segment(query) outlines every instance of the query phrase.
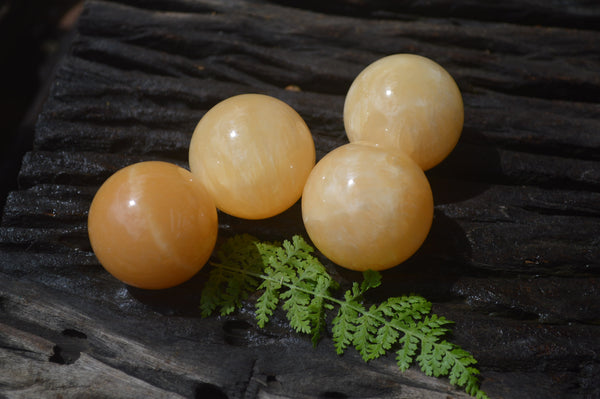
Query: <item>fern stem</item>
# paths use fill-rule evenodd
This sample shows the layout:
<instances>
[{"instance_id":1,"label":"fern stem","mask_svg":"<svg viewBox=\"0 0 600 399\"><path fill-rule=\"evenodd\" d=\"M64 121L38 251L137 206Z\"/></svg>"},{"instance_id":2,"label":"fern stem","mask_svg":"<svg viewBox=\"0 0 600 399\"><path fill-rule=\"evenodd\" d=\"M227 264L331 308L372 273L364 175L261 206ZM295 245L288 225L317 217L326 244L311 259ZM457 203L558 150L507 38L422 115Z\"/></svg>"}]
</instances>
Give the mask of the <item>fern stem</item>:
<instances>
[{"instance_id":1,"label":"fern stem","mask_svg":"<svg viewBox=\"0 0 600 399\"><path fill-rule=\"evenodd\" d=\"M246 270L225 265L218 263L211 263L212 266L223 268L228 271L240 273L263 280L274 282L291 289L292 288L310 295L321 297L323 299L338 305L345 305L359 314L365 314L370 317L382 324L386 324L388 321L384 318L374 315L368 311L365 313L364 309L352 305L343 300L338 299L334 297L320 294L310 290L304 289L295 285L269 276L261 273L256 273ZM417 334L412 331L399 328L396 326L391 326L404 334L415 336L417 338L422 342L431 340L433 344L436 344L435 339L423 334ZM352 297L352 299L357 299L364 293L360 291L360 293Z\"/></svg>"},{"instance_id":2,"label":"fern stem","mask_svg":"<svg viewBox=\"0 0 600 399\"><path fill-rule=\"evenodd\" d=\"M288 283L280 279L276 279L264 274L251 272L243 269L228 266L223 264L211 262L211 265L217 267L222 268L228 271L240 273L249 276L261 279L267 281L271 281L291 289L292 288L310 295L320 297L329 301L340 305L344 303L344 302L333 297L325 295L319 294L311 290L306 289L297 286L291 283Z\"/></svg>"}]
</instances>

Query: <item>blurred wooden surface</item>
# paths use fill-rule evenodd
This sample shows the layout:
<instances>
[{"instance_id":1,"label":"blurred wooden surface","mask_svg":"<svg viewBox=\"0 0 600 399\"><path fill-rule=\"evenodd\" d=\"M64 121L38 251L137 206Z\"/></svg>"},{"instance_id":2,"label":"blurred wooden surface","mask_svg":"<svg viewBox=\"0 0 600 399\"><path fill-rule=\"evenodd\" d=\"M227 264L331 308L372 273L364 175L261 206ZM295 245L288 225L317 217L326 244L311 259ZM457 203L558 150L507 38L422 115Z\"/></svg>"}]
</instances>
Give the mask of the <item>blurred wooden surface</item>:
<instances>
[{"instance_id":1,"label":"blurred wooden surface","mask_svg":"<svg viewBox=\"0 0 600 399\"><path fill-rule=\"evenodd\" d=\"M265 93L286 101L302 115L313 132L319 158L346 140L342 120L343 97L355 75L373 60L392 53L409 52L431 57L455 77L465 101L465 128L457 148L445 162L428 172L436 203L434 226L423 248L405 264L384 273L384 283L372 300L415 292L434 302L434 311L456 322L451 339L478 358L483 388L492 398L600 398L600 67L600 7L588 1L556 2L524 1L484 5L466 1L413 2L338 0L327 2L226 0L93 1L86 2L68 55L61 62L36 128L34 147L23 159L18 189L8 196L0 228L0 396L12 398L96 397L111 398L466 398L443 379L428 378L415 368L401 374L391 356L365 364L352 349L338 357L328 336L313 350L309 339L289 331L280 315L265 330L256 328L250 307L230 317L201 319L197 307L206 270L181 287L151 293L126 287L107 274L97 262L87 241L86 218L90 201L102 181L123 166L142 160L164 160L187 166L187 149L195 124L210 107L229 96L249 92ZM304 231L297 206L272 220L251 222L220 215L221 236L249 232L263 239L283 239ZM343 284L360 276L328 265Z\"/></svg>"}]
</instances>

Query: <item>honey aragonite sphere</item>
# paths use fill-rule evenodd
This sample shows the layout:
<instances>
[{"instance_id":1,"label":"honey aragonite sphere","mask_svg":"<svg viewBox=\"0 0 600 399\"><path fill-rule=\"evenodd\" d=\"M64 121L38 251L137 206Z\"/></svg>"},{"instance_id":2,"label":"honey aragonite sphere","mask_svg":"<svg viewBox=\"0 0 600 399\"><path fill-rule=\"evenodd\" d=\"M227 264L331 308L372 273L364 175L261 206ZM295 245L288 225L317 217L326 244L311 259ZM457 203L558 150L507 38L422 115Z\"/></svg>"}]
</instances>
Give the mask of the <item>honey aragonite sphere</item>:
<instances>
[{"instance_id":1,"label":"honey aragonite sphere","mask_svg":"<svg viewBox=\"0 0 600 399\"><path fill-rule=\"evenodd\" d=\"M411 54L396 54L379 59L365 68L352 83L345 100L344 109L344 124L350 142L362 141L404 152L410 156L423 170L428 170L442 161L454 149L462 132L464 117L463 101L459 88L450 74L442 67L428 58Z\"/></svg>"},{"instance_id":2,"label":"honey aragonite sphere","mask_svg":"<svg viewBox=\"0 0 600 399\"><path fill-rule=\"evenodd\" d=\"M333 262L348 269L362 271L369 269L382 270L395 266L412 256L423 243L431 227L433 215L433 199L429 183L424 173L414 161L404 154L391 152L369 145L350 143L337 148L321 159L314 168L305 186L302 199L302 216L307 233L316 247Z\"/></svg>"},{"instance_id":3,"label":"honey aragonite sphere","mask_svg":"<svg viewBox=\"0 0 600 399\"><path fill-rule=\"evenodd\" d=\"M149 161L131 165L120 170L107 179L97 192L90 207L88 218L88 234L93 251L104 268L116 278L129 285L146 289L161 289L175 286L191 278L205 265L215 246L218 231L217 210L211 197L198 180L187 170L171 163Z\"/></svg>"},{"instance_id":4,"label":"honey aragonite sphere","mask_svg":"<svg viewBox=\"0 0 600 399\"><path fill-rule=\"evenodd\" d=\"M315 148L311 132L302 118L294 109L282 101L266 95L256 94L242 94L222 101L209 110L198 123L191 140L189 152L189 162L192 173L200 179L211 194L220 210L233 216L246 219L263 219L277 215L292 206L301 196L304 184L315 162Z\"/></svg>"}]
</instances>

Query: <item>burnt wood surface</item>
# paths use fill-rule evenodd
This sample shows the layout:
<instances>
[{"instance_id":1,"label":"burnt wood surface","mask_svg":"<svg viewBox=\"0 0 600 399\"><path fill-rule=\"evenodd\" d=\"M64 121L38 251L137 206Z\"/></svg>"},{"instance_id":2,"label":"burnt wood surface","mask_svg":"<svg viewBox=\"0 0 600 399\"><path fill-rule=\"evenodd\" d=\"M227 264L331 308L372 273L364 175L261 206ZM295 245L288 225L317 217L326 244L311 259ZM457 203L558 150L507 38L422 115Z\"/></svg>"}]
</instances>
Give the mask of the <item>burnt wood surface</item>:
<instances>
[{"instance_id":1,"label":"burnt wood surface","mask_svg":"<svg viewBox=\"0 0 600 399\"><path fill-rule=\"evenodd\" d=\"M160 292L128 288L107 274L92 254L86 231L87 210L96 190L108 176L123 166L142 160L165 160L187 167L187 149L195 124L211 106L232 95L250 92L266 93L286 101L304 117L314 136L318 158L346 141L342 117L344 96L355 75L373 60L392 53L414 52L434 59L452 73L464 96L465 124L460 142L449 158L428 173L436 204L432 230L422 249L405 264L383 273L383 284L368 300L417 293L434 302L434 312L455 321L450 339L478 358L483 388L492 398L600 398L600 7L592 1L516 1L500 2L444 1L362 1L138 0L86 1L67 56L61 61L36 128L33 150L23 158L18 189L8 196L0 228L0 397L15 398L95 397L124 398L467 398L444 379L428 378L415 367L401 374L392 355L365 364L353 349L338 357L327 335L314 349L308 337L293 334L280 314L263 330L256 327L250 306L229 317L200 318L198 303L207 268L182 286ZM285 239L303 231L298 204L280 216L265 221L244 221L220 214L220 238L247 231L263 239ZM361 277L326 263L343 285Z\"/></svg>"}]
</instances>

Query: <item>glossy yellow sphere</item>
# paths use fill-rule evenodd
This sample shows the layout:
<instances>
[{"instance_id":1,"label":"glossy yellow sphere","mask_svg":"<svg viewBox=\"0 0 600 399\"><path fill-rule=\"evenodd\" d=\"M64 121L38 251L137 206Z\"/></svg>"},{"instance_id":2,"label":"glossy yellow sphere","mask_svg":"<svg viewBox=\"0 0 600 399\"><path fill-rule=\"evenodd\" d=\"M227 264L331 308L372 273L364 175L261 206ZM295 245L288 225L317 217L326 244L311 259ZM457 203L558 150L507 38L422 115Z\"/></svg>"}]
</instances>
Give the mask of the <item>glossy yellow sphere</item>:
<instances>
[{"instance_id":1,"label":"glossy yellow sphere","mask_svg":"<svg viewBox=\"0 0 600 399\"><path fill-rule=\"evenodd\" d=\"M453 150L459 139L463 128L464 114L462 96L454 80L446 70L430 59L412 54L396 54L379 59L365 68L354 80L346 96L344 107L344 124L350 142L362 141L406 153L425 171L440 163Z\"/></svg>"},{"instance_id":2,"label":"glossy yellow sphere","mask_svg":"<svg viewBox=\"0 0 600 399\"><path fill-rule=\"evenodd\" d=\"M88 218L88 234L93 251L104 268L116 278L132 286L148 289L160 289L175 286L191 278L205 265L215 246L218 231L217 212L212 199L199 181L187 170L167 162L141 162L121 169L107 179L97 192L90 207Z\"/></svg>"},{"instance_id":3,"label":"glossy yellow sphere","mask_svg":"<svg viewBox=\"0 0 600 399\"><path fill-rule=\"evenodd\" d=\"M399 264L414 254L424 241L431 227L433 215L433 200L429 182L420 167L405 154L391 152L369 145L351 143L335 149L320 160L314 168L305 185L302 200L302 216L308 235L318 249L333 262L348 269L363 271L367 269L384 270Z\"/></svg>"},{"instance_id":4,"label":"glossy yellow sphere","mask_svg":"<svg viewBox=\"0 0 600 399\"><path fill-rule=\"evenodd\" d=\"M233 216L248 219L261 219L274 216L286 210L299 200L306 180L315 162L315 148L311 133L301 116L287 104L273 97L257 94L243 94L226 99L210 109L198 123L191 140L189 152L189 161L191 172L201 180L214 199L219 209Z\"/></svg>"}]
</instances>

